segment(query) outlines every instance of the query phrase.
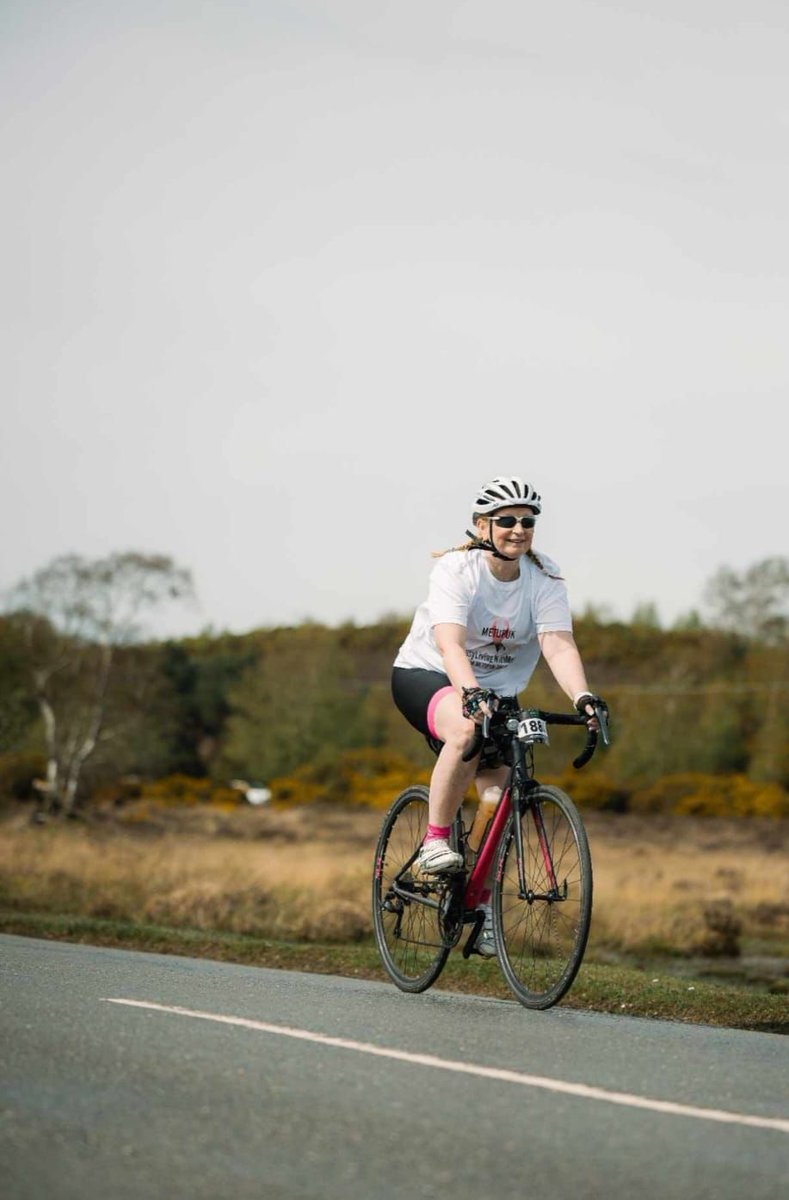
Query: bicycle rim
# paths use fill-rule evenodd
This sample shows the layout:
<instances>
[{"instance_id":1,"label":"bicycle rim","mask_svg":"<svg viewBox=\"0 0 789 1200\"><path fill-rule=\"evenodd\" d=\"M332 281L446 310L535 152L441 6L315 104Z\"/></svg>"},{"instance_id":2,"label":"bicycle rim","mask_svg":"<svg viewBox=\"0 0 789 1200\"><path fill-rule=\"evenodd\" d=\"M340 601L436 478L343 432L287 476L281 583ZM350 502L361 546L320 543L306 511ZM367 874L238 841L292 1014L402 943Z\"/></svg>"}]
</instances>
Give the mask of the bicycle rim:
<instances>
[{"instance_id":1,"label":"bicycle rim","mask_svg":"<svg viewBox=\"0 0 789 1200\"><path fill-rule=\"evenodd\" d=\"M572 801L558 789L542 785L531 794L531 803L521 816L527 896L521 897L514 826L515 813L504 838L498 861L493 896L494 929L499 960L507 982L520 1002L528 1008L545 1009L558 1002L570 988L582 961L590 927L592 903L592 869L587 837L579 814Z\"/></svg>"},{"instance_id":2,"label":"bicycle rim","mask_svg":"<svg viewBox=\"0 0 789 1200\"><path fill-rule=\"evenodd\" d=\"M442 936L438 909L425 902L441 903L447 886L438 879L431 880L411 871L411 864L426 832L428 819L427 788L414 785L399 796L385 817L376 850L372 892L374 929L379 952L387 972L402 991L423 992L437 979L448 957L449 949Z\"/></svg>"}]
</instances>

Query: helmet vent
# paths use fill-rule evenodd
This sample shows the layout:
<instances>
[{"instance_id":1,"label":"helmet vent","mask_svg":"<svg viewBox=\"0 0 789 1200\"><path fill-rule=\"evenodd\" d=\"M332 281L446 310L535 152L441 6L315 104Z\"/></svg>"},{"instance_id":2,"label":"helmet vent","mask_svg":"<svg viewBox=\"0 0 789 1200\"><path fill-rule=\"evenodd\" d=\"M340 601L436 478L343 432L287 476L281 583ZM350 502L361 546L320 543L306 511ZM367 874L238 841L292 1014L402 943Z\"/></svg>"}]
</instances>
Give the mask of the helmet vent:
<instances>
[{"instance_id":1,"label":"helmet vent","mask_svg":"<svg viewBox=\"0 0 789 1200\"><path fill-rule=\"evenodd\" d=\"M512 504L530 506L539 514L542 509L541 497L531 485L520 478L521 477L496 477L480 489L473 510L476 514L485 515Z\"/></svg>"}]
</instances>

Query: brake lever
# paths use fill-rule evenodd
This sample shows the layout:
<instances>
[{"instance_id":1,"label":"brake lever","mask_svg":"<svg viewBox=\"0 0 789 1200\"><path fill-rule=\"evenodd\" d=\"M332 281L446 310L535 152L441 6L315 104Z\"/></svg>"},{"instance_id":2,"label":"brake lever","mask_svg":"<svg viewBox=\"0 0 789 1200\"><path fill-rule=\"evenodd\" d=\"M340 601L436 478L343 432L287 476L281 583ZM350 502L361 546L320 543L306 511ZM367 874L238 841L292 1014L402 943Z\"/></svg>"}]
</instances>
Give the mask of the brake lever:
<instances>
[{"instance_id":1,"label":"brake lever","mask_svg":"<svg viewBox=\"0 0 789 1200\"><path fill-rule=\"evenodd\" d=\"M590 728L584 749L578 757L572 761L574 769L580 769L590 761L596 749L598 741L598 732ZM599 725L599 734L604 746L608 747L611 743L610 732L606 712L602 706L594 705L594 713Z\"/></svg>"},{"instance_id":2,"label":"brake lever","mask_svg":"<svg viewBox=\"0 0 789 1200\"><path fill-rule=\"evenodd\" d=\"M610 732L606 710L601 707L603 706L594 705L594 711L600 727L600 733L604 746L608 747L611 743Z\"/></svg>"}]
</instances>

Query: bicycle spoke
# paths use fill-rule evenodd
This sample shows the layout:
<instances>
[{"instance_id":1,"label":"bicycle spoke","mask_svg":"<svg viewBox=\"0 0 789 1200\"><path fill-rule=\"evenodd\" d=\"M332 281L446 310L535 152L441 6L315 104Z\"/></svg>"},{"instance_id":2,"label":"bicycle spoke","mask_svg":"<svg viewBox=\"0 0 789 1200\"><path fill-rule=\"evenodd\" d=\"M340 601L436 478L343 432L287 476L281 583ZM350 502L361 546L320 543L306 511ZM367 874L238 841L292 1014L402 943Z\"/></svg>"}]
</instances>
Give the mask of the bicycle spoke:
<instances>
[{"instance_id":1,"label":"bicycle spoke","mask_svg":"<svg viewBox=\"0 0 789 1200\"><path fill-rule=\"evenodd\" d=\"M532 797L533 806L520 817L523 836L524 870L528 894L521 897L515 839L511 828L503 845L494 897L494 918L500 962L515 995L528 1007L543 1008L555 1003L568 990L580 965L586 943L591 915L592 879L587 840L580 818L571 800L557 789L542 786ZM541 840L537 823L541 815L544 835Z\"/></svg>"},{"instance_id":2,"label":"bicycle spoke","mask_svg":"<svg viewBox=\"0 0 789 1200\"><path fill-rule=\"evenodd\" d=\"M412 863L427 827L427 790L421 787L408 788L399 798L386 816L377 847L373 886L373 913L376 938L385 967L396 984L406 991L421 991L430 986L444 966L449 950L442 937L437 906L443 884L413 874Z\"/></svg>"}]
</instances>

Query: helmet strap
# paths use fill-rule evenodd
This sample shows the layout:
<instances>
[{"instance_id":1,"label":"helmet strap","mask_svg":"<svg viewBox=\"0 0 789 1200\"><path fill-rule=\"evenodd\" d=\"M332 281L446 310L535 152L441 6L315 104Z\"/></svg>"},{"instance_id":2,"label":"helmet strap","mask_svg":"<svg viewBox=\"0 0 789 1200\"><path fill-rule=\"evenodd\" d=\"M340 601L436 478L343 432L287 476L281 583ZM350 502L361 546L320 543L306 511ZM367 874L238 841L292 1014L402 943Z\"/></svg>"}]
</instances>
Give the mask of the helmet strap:
<instances>
[{"instance_id":1,"label":"helmet strap","mask_svg":"<svg viewBox=\"0 0 789 1200\"><path fill-rule=\"evenodd\" d=\"M472 539L473 544L473 548L485 550L491 553L495 558L509 562L514 562L516 559L504 555L498 551L493 542L492 535L492 518L489 523L489 537L486 539L479 538L477 534L470 530L466 530L467 535Z\"/></svg>"}]
</instances>

